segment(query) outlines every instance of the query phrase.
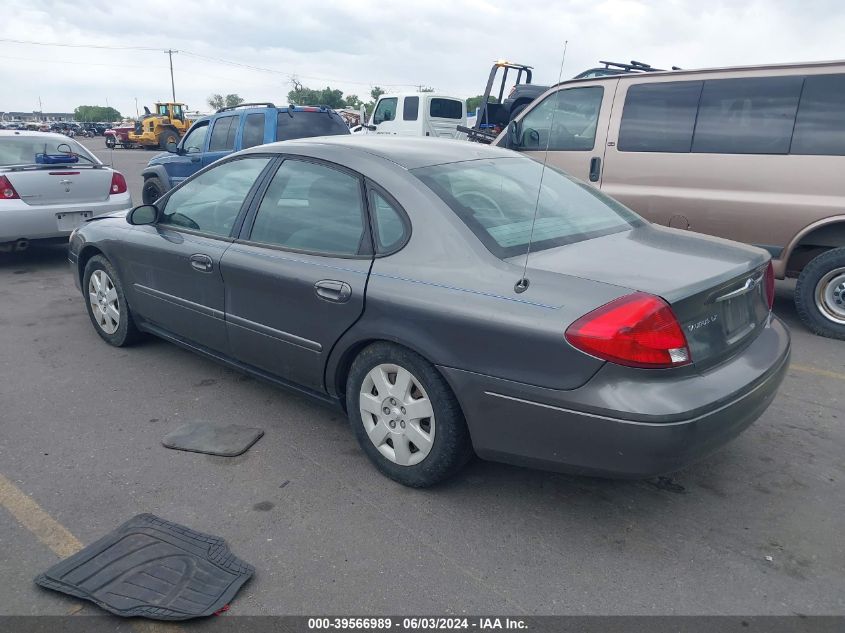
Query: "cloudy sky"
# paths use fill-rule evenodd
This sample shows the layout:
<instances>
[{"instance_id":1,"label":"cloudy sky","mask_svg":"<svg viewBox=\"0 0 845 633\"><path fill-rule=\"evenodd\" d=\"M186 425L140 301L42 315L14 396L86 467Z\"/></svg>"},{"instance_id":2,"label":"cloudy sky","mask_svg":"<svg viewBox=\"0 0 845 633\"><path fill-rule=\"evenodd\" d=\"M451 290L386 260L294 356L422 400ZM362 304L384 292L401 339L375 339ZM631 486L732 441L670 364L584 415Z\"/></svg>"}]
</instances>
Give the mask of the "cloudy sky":
<instances>
[{"instance_id":1,"label":"cloudy sky","mask_svg":"<svg viewBox=\"0 0 845 633\"><path fill-rule=\"evenodd\" d=\"M463 98L482 92L492 61L502 57L535 66L537 83L552 83L557 79L564 40L570 42L562 75L568 78L604 59L623 61L634 59L660 66L700 67L844 58L845 4L840 0L657 0L571 0L321 0L289 3L277 0L169 0L64 2L44 0L2 0L0 10L0 111L37 111L40 97L44 111L71 111L79 104L116 106L123 114L134 115L136 98L140 106L170 97L167 48L181 51L173 56L177 99L195 109L206 110L205 98L213 92L237 92L248 101L285 103L292 75L311 88L330 86L364 98L375 84L392 91L413 90L419 83ZM62 48L24 42L62 43Z\"/></svg>"}]
</instances>

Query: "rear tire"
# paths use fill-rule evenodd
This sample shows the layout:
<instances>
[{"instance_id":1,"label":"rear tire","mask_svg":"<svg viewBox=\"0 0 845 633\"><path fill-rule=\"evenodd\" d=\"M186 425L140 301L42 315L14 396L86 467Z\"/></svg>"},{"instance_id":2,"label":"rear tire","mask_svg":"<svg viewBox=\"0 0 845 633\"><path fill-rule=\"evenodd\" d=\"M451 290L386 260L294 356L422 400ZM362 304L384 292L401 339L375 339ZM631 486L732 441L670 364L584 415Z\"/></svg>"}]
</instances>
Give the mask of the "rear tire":
<instances>
[{"instance_id":1,"label":"rear tire","mask_svg":"<svg viewBox=\"0 0 845 633\"><path fill-rule=\"evenodd\" d=\"M121 282L116 271L107 258L101 255L96 255L89 260L85 268L82 287L88 313L95 330L102 339L112 346L121 347L132 344L141 336L135 324L125 296Z\"/></svg>"},{"instance_id":2,"label":"rear tire","mask_svg":"<svg viewBox=\"0 0 845 633\"><path fill-rule=\"evenodd\" d=\"M350 423L360 445L369 458L384 475L406 486L420 488L434 485L447 479L459 471L473 455L469 433L460 407L448 384L431 363L411 350L381 341L365 348L353 362L347 382L346 401Z\"/></svg>"},{"instance_id":3,"label":"rear tire","mask_svg":"<svg viewBox=\"0 0 845 633\"><path fill-rule=\"evenodd\" d=\"M145 180L142 189L142 198L143 204L154 204L165 192L164 186L157 177L151 177L146 179Z\"/></svg>"},{"instance_id":4,"label":"rear tire","mask_svg":"<svg viewBox=\"0 0 845 633\"><path fill-rule=\"evenodd\" d=\"M114 139L113 137L106 137L105 141L106 145L106 147L110 149L114 149L115 148L117 144Z\"/></svg>"},{"instance_id":5,"label":"rear tire","mask_svg":"<svg viewBox=\"0 0 845 633\"><path fill-rule=\"evenodd\" d=\"M836 339L845 340L845 248L837 248L825 252L812 260L802 270L795 287L794 300L798 314L802 321L810 330L819 335Z\"/></svg>"}]
</instances>

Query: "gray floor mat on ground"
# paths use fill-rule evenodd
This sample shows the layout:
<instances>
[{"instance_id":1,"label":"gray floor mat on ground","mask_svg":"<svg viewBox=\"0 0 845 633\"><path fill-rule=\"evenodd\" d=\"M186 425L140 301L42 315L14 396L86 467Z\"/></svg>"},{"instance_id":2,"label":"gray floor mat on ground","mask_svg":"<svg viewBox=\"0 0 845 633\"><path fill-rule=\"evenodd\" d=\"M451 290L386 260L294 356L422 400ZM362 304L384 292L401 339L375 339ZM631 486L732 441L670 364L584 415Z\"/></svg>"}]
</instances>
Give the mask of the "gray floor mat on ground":
<instances>
[{"instance_id":1,"label":"gray floor mat on ground","mask_svg":"<svg viewBox=\"0 0 845 633\"><path fill-rule=\"evenodd\" d=\"M165 447L173 449L229 457L238 456L245 452L263 436L264 430L232 424L228 425L220 425L204 422L194 422L182 425L164 437L162 442Z\"/></svg>"},{"instance_id":2,"label":"gray floor mat on ground","mask_svg":"<svg viewBox=\"0 0 845 633\"><path fill-rule=\"evenodd\" d=\"M211 615L229 603L240 588L254 574L254 568L232 555L223 539L198 532L149 514L139 514L109 534L55 565L35 579L36 583L47 588L92 601L104 609L120 616L136 616L164 620L179 620Z\"/></svg>"}]
</instances>

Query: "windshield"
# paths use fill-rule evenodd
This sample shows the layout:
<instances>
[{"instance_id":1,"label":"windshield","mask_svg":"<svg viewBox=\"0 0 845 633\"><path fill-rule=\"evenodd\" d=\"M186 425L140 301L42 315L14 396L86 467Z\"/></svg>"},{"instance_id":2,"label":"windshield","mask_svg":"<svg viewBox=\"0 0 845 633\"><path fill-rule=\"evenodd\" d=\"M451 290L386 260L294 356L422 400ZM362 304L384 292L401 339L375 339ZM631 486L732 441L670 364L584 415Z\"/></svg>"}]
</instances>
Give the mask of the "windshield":
<instances>
[{"instance_id":1,"label":"windshield","mask_svg":"<svg viewBox=\"0 0 845 633\"><path fill-rule=\"evenodd\" d=\"M79 155L81 161L99 164L98 160L89 153L83 146L69 138L57 138L50 136L5 136L0 138L0 166L21 165L31 165L36 164L36 155L44 153L54 155L73 153Z\"/></svg>"},{"instance_id":2,"label":"windshield","mask_svg":"<svg viewBox=\"0 0 845 633\"><path fill-rule=\"evenodd\" d=\"M641 225L645 222L633 212L589 186L569 177L549 165L543 174L543 165L530 159L517 157L459 162L416 169L412 172L437 194L475 234L494 255L503 259L525 253L533 230L532 251L542 250L622 231ZM533 217L542 173L542 188L535 222Z\"/></svg>"}]
</instances>

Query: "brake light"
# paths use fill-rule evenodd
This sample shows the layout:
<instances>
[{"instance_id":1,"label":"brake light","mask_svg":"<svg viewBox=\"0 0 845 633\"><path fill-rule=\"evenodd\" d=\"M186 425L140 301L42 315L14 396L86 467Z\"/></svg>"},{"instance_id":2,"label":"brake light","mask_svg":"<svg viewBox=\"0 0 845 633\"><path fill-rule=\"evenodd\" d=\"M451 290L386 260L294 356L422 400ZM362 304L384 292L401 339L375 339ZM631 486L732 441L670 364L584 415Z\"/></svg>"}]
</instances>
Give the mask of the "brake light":
<instances>
[{"instance_id":1,"label":"brake light","mask_svg":"<svg viewBox=\"0 0 845 633\"><path fill-rule=\"evenodd\" d=\"M0 199L20 199L18 194L6 176L0 175Z\"/></svg>"},{"instance_id":2,"label":"brake light","mask_svg":"<svg viewBox=\"0 0 845 633\"><path fill-rule=\"evenodd\" d=\"M775 281L772 262L769 261L765 274L765 291L769 310L771 311L773 307L775 288Z\"/></svg>"},{"instance_id":3,"label":"brake light","mask_svg":"<svg viewBox=\"0 0 845 633\"><path fill-rule=\"evenodd\" d=\"M124 177L120 172L114 171L112 177L110 189L110 194L116 194L125 193L127 190L127 185L126 181Z\"/></svg>"},{"instance_id":4,"label":"brake light","mask_svg":"<svg viewBox=\"0 0 845 633\"><path fill-rule=\"evenodd\" d=\"M669 305L658 297L640 291L617 299L585 315L570 325L565 334L567 341L576 348L589 354L617 364L642 368L666 368L682 366L691 363L691 357L686 337Z\"/></svg>"}]
</instances>

